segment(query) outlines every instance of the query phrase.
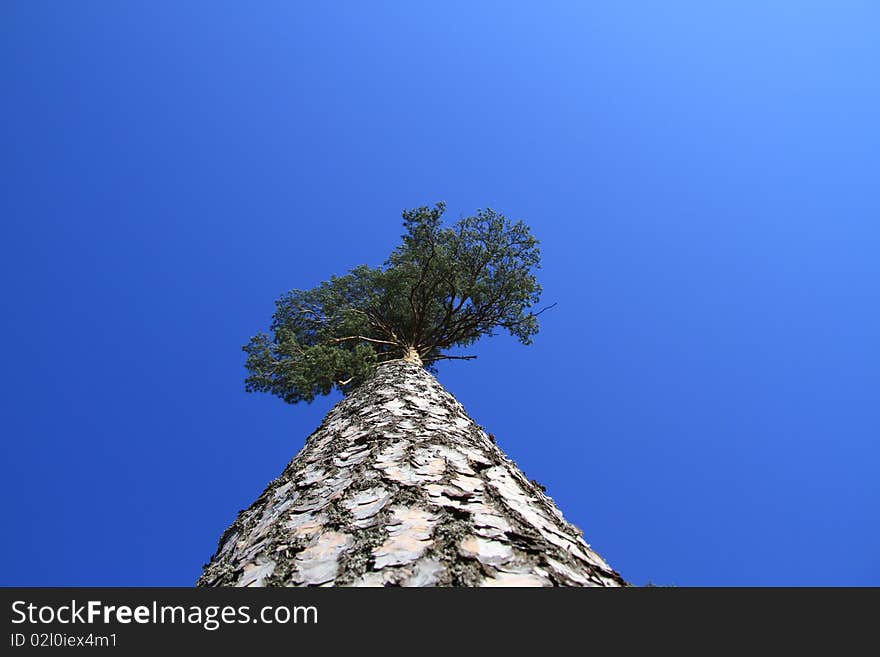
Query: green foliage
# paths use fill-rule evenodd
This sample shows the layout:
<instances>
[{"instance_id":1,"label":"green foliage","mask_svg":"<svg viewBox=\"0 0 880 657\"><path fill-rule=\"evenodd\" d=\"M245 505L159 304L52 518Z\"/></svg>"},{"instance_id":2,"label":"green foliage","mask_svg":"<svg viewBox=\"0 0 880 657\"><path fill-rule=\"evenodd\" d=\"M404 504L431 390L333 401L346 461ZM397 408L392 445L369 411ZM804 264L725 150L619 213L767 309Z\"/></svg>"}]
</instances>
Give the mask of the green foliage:
<instances>
[{"instance_id":1,"label":"green foliage","mask_svg":"<svg viewBox=\"0 0 880 657\"><path fill-rule=\"evenodd\" d=\"M403 212L405 232L402 241L380 269L361 264L345 276L335 277L310 290L291 290L277 301L270 334L256 334L243 349L248 354L246 390L272 392L290 403L313 400L318 394L328 394L336 385L345 392L369 376L378 363L415 352L428 367L438 360L448 358L471 358L445 355L444 350L469 345L501 328L528 345L539 328L537 314L530 310L542 293L533 271L541 266L538 243L522 221L513 222L489 208L462 219L450 228L442 226L443 202L432 208L422 207Z\"/></svg>"}]
</instances>

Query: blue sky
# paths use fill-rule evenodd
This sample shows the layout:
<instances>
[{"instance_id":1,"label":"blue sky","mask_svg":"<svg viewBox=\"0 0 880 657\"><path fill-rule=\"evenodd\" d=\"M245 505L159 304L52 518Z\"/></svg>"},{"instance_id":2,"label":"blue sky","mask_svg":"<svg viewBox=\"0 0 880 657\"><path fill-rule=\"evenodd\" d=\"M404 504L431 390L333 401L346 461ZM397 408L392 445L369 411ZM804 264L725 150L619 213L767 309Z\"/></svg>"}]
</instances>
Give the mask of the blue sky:
<instances>
[{"instance_id":1,"label":"blue sky","mask_svg":"<svg viewBox=\"0 0 880 657\"><path fill-rule=\"evenodd\" d=\"M476 345L477 361L445 363L438 377L525 471L540 481L597 550L631 582L685 585L880 585L880 346L880 198L877 185L880 168L880 10L874 2L330 3L19 2L0 6L0 137L4 375L0 381L5 532L0 547L4 585L191 585L226 527L281 472L338 397L299 407L243 391L243 343L268 325L275 298L288 289L308 287L361 263L380 265L399 239L401 209L446 200L450 220L487 206L528 223L542 243L544 299L559 305L542 316L542 332L530 348L501 335Z\"/></svg>"}]
</instances>

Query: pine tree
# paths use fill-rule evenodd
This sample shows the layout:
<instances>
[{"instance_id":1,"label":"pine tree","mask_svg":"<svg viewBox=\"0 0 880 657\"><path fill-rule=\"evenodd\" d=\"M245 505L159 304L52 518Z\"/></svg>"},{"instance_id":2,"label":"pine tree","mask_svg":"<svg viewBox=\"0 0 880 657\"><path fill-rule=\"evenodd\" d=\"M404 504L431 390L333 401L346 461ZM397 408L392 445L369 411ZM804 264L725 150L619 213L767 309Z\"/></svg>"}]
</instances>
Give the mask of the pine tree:
<instances>
[{"instance_id":1,"label":"pine tree","mask_svg":"<svg viewBox=\"0 0 880 657\"><path fill-rule=\"evenodd\" d=\"M247 344L247 390L271 392L290 403L307 402L338 387L345 395L283 472L227 530L198 584L208 586L400 585L405 586L618 586L626 584L589 546L537 483L530 481L433 376L435 362L444 359L470 359L476 356L448 354L502 328L528 345L538 330L540 287L533 271L540 266L538 243L523 222L513 222L492 210L480 211L448 228L442 225L443 203L404 212L404 239L381 269L362 265L311 290L292 290L277 301L270 334L260 333Z\"/></svg>"}]
</instances>

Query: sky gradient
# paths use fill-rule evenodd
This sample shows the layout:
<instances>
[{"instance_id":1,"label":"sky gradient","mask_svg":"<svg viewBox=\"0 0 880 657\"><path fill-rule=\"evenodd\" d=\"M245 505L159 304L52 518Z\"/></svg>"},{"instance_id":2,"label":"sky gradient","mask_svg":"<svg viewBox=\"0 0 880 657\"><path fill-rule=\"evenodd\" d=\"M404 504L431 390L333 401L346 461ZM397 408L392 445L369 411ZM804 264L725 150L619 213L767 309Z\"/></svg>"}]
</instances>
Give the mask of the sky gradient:
<instances>
[{"instance_id":1,"label":"sky gradient","mask_svg":"<svg viewBox=\"0 0 880 657\"><path fill-rule=\"evenodd\" d=\"M474 345L477 361L441 363L439 379L529 476L539 481L598 552L635 585L880 585L880 194L880 5L844 2L459 2L429 3L5 2L0 7L0 136L4 374L0 393L5 521L2 585L187 586L195 582L221 534L293 457L339 396L299 406L244 392L243 343L268 326L275 298L291 288L307 288L362 263L379 266L399 241L402 209L446 200L450 221L486 206L527 222L542 245L545 312L534 346L501 336Z\"/></svg>"}]
</instances>

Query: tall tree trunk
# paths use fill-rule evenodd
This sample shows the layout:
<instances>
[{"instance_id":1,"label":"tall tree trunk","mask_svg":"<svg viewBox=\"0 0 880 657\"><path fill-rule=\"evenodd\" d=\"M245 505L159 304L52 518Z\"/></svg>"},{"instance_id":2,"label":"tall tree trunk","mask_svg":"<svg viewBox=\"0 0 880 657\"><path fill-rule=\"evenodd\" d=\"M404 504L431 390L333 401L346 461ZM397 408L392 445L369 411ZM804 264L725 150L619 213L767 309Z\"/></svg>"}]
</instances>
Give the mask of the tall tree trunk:
<instances>
[{"instance_id":1,"label":"tall tree trunk","mask_svg":"<svg viewBox=\"0 0 880 657\"><path fill-rule=\"evenodd\" d=\"M217 551L197 584L204 586L402 585L407 586L623 586L626 581L589 547L576 527L566 522L556 505L516 467L429 372L412 362L396 361L380 365L375 375L333 408L286 469L222 536Z\"/></svg>"}]
</instances>

